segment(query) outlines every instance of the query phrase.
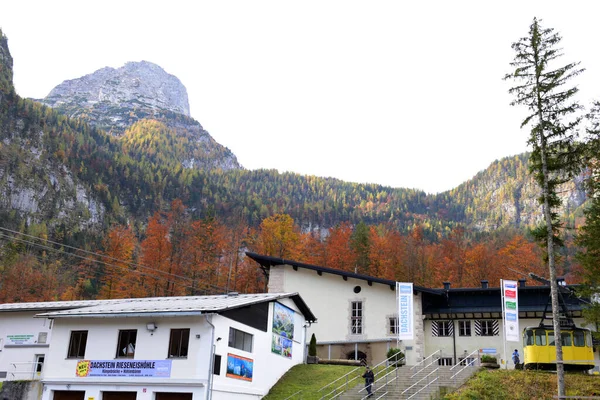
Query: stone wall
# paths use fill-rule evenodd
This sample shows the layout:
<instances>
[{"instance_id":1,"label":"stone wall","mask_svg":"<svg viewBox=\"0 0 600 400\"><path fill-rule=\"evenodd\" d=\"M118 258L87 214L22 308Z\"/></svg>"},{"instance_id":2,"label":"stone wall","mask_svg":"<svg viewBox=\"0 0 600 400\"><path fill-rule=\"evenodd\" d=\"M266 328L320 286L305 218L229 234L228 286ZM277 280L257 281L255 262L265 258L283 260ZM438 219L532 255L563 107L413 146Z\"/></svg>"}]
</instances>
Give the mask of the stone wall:
<instances>
[{"instance_id":1,"label":"stone wall","mask_svg":"<svg viewBox=\"0 0 600 400\"><path fill-rule=\"evenodd\" d=\"M42 396L43 384L39 381L5 381L0 389L0 400L39 400Z\"/></svg>"}]
</instances>

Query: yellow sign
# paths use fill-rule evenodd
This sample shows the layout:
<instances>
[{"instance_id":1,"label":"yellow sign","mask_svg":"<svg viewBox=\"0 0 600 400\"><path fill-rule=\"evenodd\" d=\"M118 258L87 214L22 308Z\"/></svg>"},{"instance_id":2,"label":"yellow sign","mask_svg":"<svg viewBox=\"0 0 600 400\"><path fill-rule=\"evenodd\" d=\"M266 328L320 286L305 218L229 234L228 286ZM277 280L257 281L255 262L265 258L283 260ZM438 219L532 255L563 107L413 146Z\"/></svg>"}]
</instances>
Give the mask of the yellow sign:
<instances>
[{"instance_id":1,"label":"yellow sign","mask_svg":"<svg viewBox=\"0 0 600 400\"><path fill-rule=\"evenodd\" d=\"M76 370L76 376L81 377L87 377L90 371L90 361L88 360L82 360L77 363Z\"/></svg>"}]
</instances>

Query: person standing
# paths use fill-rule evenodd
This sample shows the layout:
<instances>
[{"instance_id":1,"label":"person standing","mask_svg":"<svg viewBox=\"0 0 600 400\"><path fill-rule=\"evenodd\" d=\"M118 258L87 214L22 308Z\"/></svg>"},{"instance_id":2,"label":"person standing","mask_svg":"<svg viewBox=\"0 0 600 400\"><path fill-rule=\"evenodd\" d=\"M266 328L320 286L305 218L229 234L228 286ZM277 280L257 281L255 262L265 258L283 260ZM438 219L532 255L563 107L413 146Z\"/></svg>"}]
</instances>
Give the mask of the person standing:
<instances>
[{"instance_id":1,"label":"person standing","mask_svg":"<svg viewBox=\"0 0 600 400\"><path fill-rule=\"evenodd\" d=\"M520 357L519 353L517 349L515 349L512 355L512 359L515 365L515 368L518 368L518 366L520 363Z\"/></svg>"},{"instance_id":2,"label":"person standing","mask_svg":"<svg viewBox=\"0 0 600 400\"><path fill-rule=\"evenodd\" d=\"M365 373L361 376L365 379L365 385L368 395L368 397L372 397L372 385L374 381L374 373L367 365Z\"/></svg>"}]
</instances>

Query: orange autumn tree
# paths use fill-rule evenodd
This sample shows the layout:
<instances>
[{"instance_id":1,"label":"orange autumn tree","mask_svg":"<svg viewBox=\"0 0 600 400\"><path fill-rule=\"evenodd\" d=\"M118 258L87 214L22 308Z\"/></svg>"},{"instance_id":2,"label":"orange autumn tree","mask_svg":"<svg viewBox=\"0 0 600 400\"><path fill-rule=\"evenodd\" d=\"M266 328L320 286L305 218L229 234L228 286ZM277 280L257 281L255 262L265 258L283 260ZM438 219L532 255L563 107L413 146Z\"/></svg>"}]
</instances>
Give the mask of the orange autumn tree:
<instances>
[{"instance_id":1,"label":"orange autumn tree","mask_svg":"<svg viewBox=\"0 0 600 400\"><path fill-rule=\"evenodd\" d=\"M370 227L370 238L369 259L370 261L368 274L380 278L394 280L397 276L401 276L400 269L401 261L404 255L404 244L399 233L395 230L383 225Z\"/></svg>"},{"instance_id":2,"label":"orange autumn tree","mask_svg":"<svg viewBox=\"0 0 600 400\"><path fill-rule=\"evenodd\" d=\"M44 301L54 300L57 287L54 264L48 264L40 263L34 254L20 254L13 263L5 265L0 286L0 303Z\"/></svg>"},{"instance_id":3,"label":"orange autumn tree","mask_svg":"<svg viewBox=\"0 0 600 400\"><path fill-rule=\"evenodd\" d=\"M263 220L261 224L254 244L256 252L264 255L294 260L298 259L301 253L300 229L296 226L292 217L287 214L277 214Z\"/></svg>"},{"instance_id":4,"label":"orange autumn tree","mask_svg":"<svg viewBox=\"0 0 600 400\"><path fill-rule=\"evenodd\" d=\"M98 298L104 299L123 298L127 298L135 294L140 293L138 289L140 278L135 268L132 264L137 241L132 229L121 225L117 225L110 230L104 241L105 255L103 267L103 272Z\"/></svg>"},{"instance_id":5,"label":"orange autumn tree","mask_svg":"<svg viewBox=\"0 0 600 400\"><path fill-rule=\"evenodd\" d=\"M543 260L543 255L538 245L527 240L521 235L517 234L510 240L498 251L498 255L502 261L501 270L503 274L503 279L527 279L527 274L532 273L547 277L547 268ZM530 279L531 283L535 285L540 285L540 283Z\"/></svg>"},{"instance_id":6,"label":"orange autumn tree","mask_svg":"<svg viewBox=\"0 0 600 400\"><path fill-rule=\"evenodd\" d=\"M351 239L353 232L352 225L348 222L343 222L330 230L329 234L325 241L324 266L335 269L353 272L355 271L356 258L354 253L351 248Z\"/></svg>"}]
</instances>

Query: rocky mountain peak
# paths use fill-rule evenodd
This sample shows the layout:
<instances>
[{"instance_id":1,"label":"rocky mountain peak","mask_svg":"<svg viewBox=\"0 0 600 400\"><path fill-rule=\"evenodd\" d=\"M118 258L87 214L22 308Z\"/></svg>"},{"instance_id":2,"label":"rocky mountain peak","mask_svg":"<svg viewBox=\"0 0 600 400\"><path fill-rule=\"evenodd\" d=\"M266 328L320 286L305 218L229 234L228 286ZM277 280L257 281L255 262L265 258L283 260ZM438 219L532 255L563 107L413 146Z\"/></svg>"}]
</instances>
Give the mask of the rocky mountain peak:
<instances>
[{"instance_id":1,"label":"rocky mountain peak","mask_svg":"<svg viewBox=\"0 0 600 400\"><path fill-rule=\"evenodd\" d=\"M190 116L187 90L178 78L168 73L156 64L146 61L139 62L129 62L119 68L106 67L79 78L65 81L54 88L41 102L51 107L59 109L72 117L83 117L94 124L118 134L123 132L125 128L134 122L129 117L132 113L136 115L136 119L170 112Z\"/></svg>"}]
</instances>

